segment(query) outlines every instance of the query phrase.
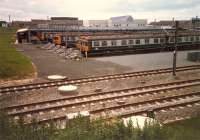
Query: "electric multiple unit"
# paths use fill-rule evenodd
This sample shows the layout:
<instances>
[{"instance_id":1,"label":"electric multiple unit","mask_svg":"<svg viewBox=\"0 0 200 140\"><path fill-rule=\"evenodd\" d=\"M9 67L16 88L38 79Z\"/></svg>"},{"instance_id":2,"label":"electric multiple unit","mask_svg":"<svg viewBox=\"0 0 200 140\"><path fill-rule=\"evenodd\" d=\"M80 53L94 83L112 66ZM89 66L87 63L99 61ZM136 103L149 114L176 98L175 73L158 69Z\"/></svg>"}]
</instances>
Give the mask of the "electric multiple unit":
<instances>
[{"instance_id":1,"label":"electric multiple unit","mask_svg":"<svg viewBox=\"0 0 200 140\"><path fill-rule=\"evenodd\" d=\"M121 34L123 35L119 35L99 36L81 36L79 40L77 41L76 46L83 52L89 52L87 53L94 52L98 52L109 51L109 52L117 50L135 50L156 49L161 48L159 49L166 48L164 49L169 48L167 49L173 48L173 47L175 43L175 34L174 30L171 30L167 32L167 33L161 30L157 30L159 31L140 31L127 35ZM198 32L182 30L183 31L179 31L176 37L176 43L178 47L182 47L192 45L199 45L200 43L200 32Z\"/></svg>"}]
</instances>

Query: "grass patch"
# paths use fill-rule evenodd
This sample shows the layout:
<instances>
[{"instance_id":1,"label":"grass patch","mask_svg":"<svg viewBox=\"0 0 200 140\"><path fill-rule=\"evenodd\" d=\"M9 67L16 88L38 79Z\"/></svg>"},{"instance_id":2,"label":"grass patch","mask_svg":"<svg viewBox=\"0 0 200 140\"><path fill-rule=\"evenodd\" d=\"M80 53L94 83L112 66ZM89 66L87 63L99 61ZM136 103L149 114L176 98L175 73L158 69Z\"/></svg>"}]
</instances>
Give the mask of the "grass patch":
<instances>
[{"instance_id":1,"label":"grass patch","mask_svg":"<svg viewBox=\"0 0 200 140\"><path fill-rule=\"evenodd\" d=\"M174 131L174 139L189 140L200 140L200 117L195 117L197 118L193 118L185 120L178 122L172 123L166 126L169 128Z\"/></svg>"},{"instance_id":2,"label":"grass patch","mask_svg":"<svg viewBox=\"0 0 200 140\"><path fill-rule=\"evenodd\" d=\"M82 117L78 117L75 119L68 122L65 129L58 129L54 123L50 123L50 125L38 125L36 121L33 120L33 124L29 125L24 125L22 118L17 122L12 122L8 121L7 116L0 113L0 139L5 140L64 140L200 140L199 132L200 130L199 125L200 121L200 117L167 125L161 126L155 122L153 125L145 124L144 129L140 129L139 127L134 127L131 122L126 127L120 119L113 122L106 122L102 119L91 121L88 119Z\"/></svg>"},{"instance_id":3,"label":"grass patch","mask_svg":"<svg viewBox=\"0 0 200 140\"><path fill-rule=\"evenodd\" d=\"M16 50L16 48L12 47L12 43L15 41L15 37L16 29L14 28L0 28L0 79L6 79L10 78L14 79L18 79L26 77L32 75L34 71L34 69L29 58L28 58L21 53Z\"/></svg>"}]
</instances>

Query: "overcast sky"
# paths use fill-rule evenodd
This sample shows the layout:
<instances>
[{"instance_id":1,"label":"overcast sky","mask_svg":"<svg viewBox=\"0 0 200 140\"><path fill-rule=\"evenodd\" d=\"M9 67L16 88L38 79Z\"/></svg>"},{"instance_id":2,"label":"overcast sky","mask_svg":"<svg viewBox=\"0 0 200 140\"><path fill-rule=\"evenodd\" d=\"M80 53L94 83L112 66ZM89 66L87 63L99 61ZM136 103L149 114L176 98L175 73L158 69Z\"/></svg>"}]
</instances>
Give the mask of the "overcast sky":
<instances>
[{"instance_id":1,"label":"overcast sky","mask_svg":"<svg viewBox=\"0 0 200 140\"><path fill-rule=\"evenodd\" d=\"M148 21L152 21L155 19L159 20L170 19L174 18L179 20L182 19L189 19L196 16L200 16L200 0L0 0L0 20L8 20L8 15L11 15L11 20L29 20L33 18L42 19L47 19L47 17L56 16L64 16L79 17L79 19L107 19L112 16L131 15L135 18L140 19L148 19Z\"/></svg>"}]
</instances>

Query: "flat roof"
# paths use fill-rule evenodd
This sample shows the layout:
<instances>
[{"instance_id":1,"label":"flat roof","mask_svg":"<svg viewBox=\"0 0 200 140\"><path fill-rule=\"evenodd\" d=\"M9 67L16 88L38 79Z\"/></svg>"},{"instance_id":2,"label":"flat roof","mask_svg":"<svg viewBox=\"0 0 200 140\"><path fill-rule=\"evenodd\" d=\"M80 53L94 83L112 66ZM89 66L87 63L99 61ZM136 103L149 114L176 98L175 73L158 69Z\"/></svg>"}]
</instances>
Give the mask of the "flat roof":
<instances>
[{"instance_id":1,"label":"flat roof","mask_svg":"<svg viewBox=\"0 0 200 140\"><path fill-rule=\"evenodd\" d=\"M78 18L76 17L51 17L51 20L78 20Z\"/></svg>"},{"instance_id":2,"label":"flat roof","mask_svg":"<svg viewBox=\"0 0 200 140\"><path fill-rule=\"evenodd\" d=\"M25 32L29 30L28 28L21 28L23 29L18 29L17 32Z\"/></svg>"}]
</instances>

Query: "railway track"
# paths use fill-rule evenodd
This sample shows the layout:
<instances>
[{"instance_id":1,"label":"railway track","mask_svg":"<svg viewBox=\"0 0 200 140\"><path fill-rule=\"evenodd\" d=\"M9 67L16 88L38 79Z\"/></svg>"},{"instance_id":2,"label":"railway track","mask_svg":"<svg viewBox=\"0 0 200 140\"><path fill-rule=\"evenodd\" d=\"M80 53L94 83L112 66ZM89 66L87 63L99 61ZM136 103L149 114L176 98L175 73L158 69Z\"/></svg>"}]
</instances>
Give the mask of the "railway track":
<instances>
[{"instance_id":1,"label":"railway track","mask_svg":"<svg viewBox=\"0 0 200 140\"><path fill-rule=\"evenodd\" d=\"M94 116L103 116L109 118L111 118L117 116L124 117L128 117L134 115L140 115L145 113L149 110L159 111L160 110L169 109L169 107L176 107L180 105L186 105L199 102L200 104L200 92L192 92L194 93L190 93L181 95L176 95L162 98L158 98L150 99L145 101L141 101L134 103L127 104L114 106L101 109L96 109L89 112ZM115 113L112 113L113 112Z\"/></svg>"},{"instance_id":2,"label":"railway track","mask_svg":"<svg viewBox=\"0 0 200 140\"><path fill-rule=\"evenodd\" d=\"M172 68L164 68L166 69L161 69L145 71L135 72L121 74L107 75L105 76L91 77L79 79L66 80L58 81L45 82L41 83L36 83L23 85L4 87L0 87L0 96L6 94L10 94L14 93L30 91L31 90L42 89L46 88L72 84L73 85L78 85L92 82L96 82L100 81L118 79L123 79L127 78L145 76L150 75L163 74L172 72ZM195 70L200 69L200 65L191 65L193 66L189 66L177 67L177 71L184 71Z\"/></svg>"},{"instance_id":3,"label":"railway track","mask_svg":"<svg viewBox=\"0 0 200 140\"><path fill-rule=\"evenodd\" d=\"M65 114L73 112L76 110L76 112L84 110L89 110L91 114L94 114L94 116L100 116L97 114L105 111L111 110L128 107L135 105L143 105L149 103L153 103L158 102L162 100L169 100L173 99L186 97L195 95L196 96L200 96L199 92L192 94L175 95L171 96L164 97L166 92L171 92L175 90L183 89L200 85L200 79L196 79L192 80L166 83L157 85L153 85L128 89L119 90L115 91L107 92L103 92L90 94L74 96L72 97L60 98L52 100L38 102L26 104L17 105L9 106L2 109L7 112L10 117L18 118L24 116L30 121L31 118L34 117L40 118L39 121L50 120L56 118L58 114L63 114L59 117L62 118ZM139 97L143 97L148 95L149 100L138 102L133 102L129 100L132 98ZM164 96L157 98L149 97L155 95L159 95L160 93ZM119 110L115 112L120 112Z\"/></svg>"},{"instance_id":4,"label":"railway track","mask_svg":"<svg viewBox=\"0 0 200 140\"><path fill-rule=\"evenodd\" d=\"M112 108L105 108L102 110L96 110L90 111L91 118L94 119L100 117L106 119L110 119L118 117L119 118L125 118L136 115L142 115L146 114L149 110L153 110L155 114L160 111L168 112L166 111L169 110L175 110L180 108L181 109L185 107L200 106L200 92L193 92L195 93L191 93L181 96L176 96L163 99L155 99L155 101L151 100L149 104L149 101L146 101L134 104L124 105L124 107L119 106L115 106ZM66 122L66 115L61 115L63 116L56 116L49 118L42 118L44 119L37 121L40 123L47 123L52 121L57 122L59 122L62 126L62 122L64 126ZM120 113L118 113L115 111L119 111L120 109Z\"/></svg>"}]
</instances>

